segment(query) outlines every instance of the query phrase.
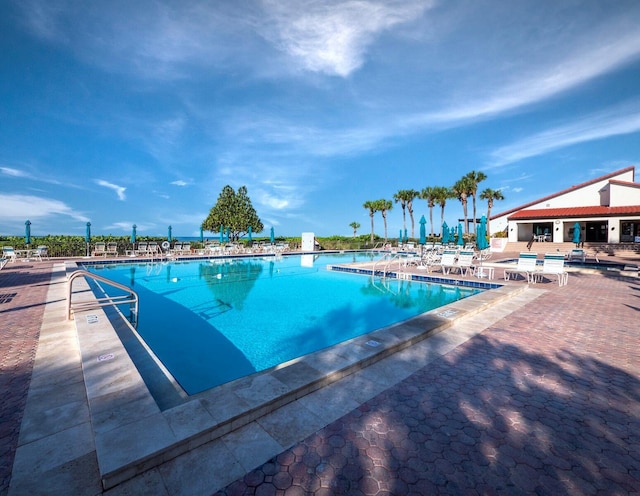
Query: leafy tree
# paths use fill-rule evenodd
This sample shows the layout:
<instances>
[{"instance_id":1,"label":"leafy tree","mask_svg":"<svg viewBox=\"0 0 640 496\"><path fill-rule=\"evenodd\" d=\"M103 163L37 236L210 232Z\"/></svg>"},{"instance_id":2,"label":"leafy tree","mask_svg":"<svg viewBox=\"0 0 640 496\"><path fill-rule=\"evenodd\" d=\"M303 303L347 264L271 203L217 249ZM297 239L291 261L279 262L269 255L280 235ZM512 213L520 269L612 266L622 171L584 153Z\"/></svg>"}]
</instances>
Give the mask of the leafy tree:
<instances>
[{"instance_id":1,"label":"leafy tree","mask_svg":"<svg viewBox=\"0 0 640 496\"><path fill-rule=\"evenodd\" d=\"M235 241L246 234L251 226L253 233L259 233L265 228L253 207L245 186L241 186L236 193L231 186L226 185L222 190L215 205L212 208L207 218L203 221L202 226L203 230L214 232L219 232L221 225L226 231L227 227L230 231L230 238Z\"/></svg>"},{"instance_id":2,"label":"leafy tree","mask_svg":"<svg viewBox=\"0 0 640 496\"><path fill-rule=\"evenodd\" d=\"M355 221L349 224L349 225L353 230L353 237L355 238L357 234L357 230L361 225L357 222Z\"/></svg>"},{"instance_id":3,"label":"leafy tree","mask_svg":"<svg viewBox=\"0 0 640 496\"><path fill-rule=\"evenodd\" d=\"M480 171L471 171L464 177L467 177L469 181L469 193L472 197L473 207L473 215L474 235L476 232L476 222L477 218L476 209L476 197L479 183L487 178L486 174Z\"/></svg>"},{"instance_id":4,"label":"leafy tree","mask_svg":"<svg viewBox=\"0 0 640 496\"><path fill-rule=\"evenodd\" d=\"M363 204L363 208L368 209L371 221L371 233L370 240L372 244L374 240L374 215L376 211L378 211L377 205L377 201L367 201Z\"/></svg>"},{"instance_id":5,"label":"leafy tree","mask_svg":"<svg viewBox=\"0 0 640 496\"><path fill-rule=\"evenodd\" d=\"M504 200L504 196L500 189L494 190L489 188L485 188L480 194L479 198L483 200L487 200L487 235L490 236L490 225L489 221L492 208L495 200Z\"/></svg>"},{"instance_id":6,"label":"leafy tree","mask_svg":"<svg viewBox=\"0 0 640 496\"><path fill-rule=\"evenodd\" d=\"M467 221L468 217L468 197L472 189L472 181L468 176L464 176L454 184L451 189L454 193L456 198L461 202L463 210L464 224L464 230L465 234L468 234L468 225Z\"/></svg>"},{"instance_id":7,"label":"leafy tree","mask_svg":"<svg viewBox=\"0 0 640 496\"><path fill-rule=\"evenodd\" d=\"M412 189L407 190L400 190L394 195L394 199L396 203L400 203L402 209L403 215L403 227L406 232L406 210L408 210L410 215L411 223L411 237L414 237L415 229L413 214L413 200L420 195L418 192Z\"/></svg>"}]
</instances>

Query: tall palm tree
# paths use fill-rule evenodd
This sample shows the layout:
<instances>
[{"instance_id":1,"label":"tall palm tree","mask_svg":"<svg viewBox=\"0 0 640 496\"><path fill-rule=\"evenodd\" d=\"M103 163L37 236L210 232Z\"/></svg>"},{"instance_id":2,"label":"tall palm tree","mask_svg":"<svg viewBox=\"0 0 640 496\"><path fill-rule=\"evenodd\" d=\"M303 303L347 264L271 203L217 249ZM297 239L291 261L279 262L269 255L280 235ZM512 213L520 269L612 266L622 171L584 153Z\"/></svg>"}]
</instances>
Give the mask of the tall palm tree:
<instances>
[{"instance_id":1,"label":"tall palm tree","mask_svg":"<svg viewBox=\"0 0 640 496\"><path fill-rule=\"evenodd\" d=\"M476 197L479 183L487 179L487 175L480 171L470 171L466 176L469 180L470 189L468 193L472 195L473 211L473 217L474 235L476 232L476 222L477 218L476 211Z\"/></svg>"},{"instance_id":2,"label":"tall palm tree","mask_svg":"<svg viewBox=\"0 0 640 496\"><path fill-rule=\"evenodd\" d=\"M410 215L411 223L411 237L414 237L414 229L413 206L412 204L414 199L418 196L418 192L412 189L407 190L399 190L393 197L396 203L400 203L402 209L403 215L403 225L405 232L407 228L406 223L406 210L408 210Z\"/></svg>"},{"instance_id":3,"label":"tall palm tree","mask_svg":"<svg viewBox=\"0 0 640 496\"><path fill-rule=\"evenodd\" d=\"M451 198L455 198L455 195L451 189L447 187L439 186L434 188L435 190L435 201L441 208L441 219L440 226L444 225L444 212L447 200Z\"/></svg>"},{"instance_id":4,"label":"tall palm tree","mask_svg":"<svg viewBox=\"0 0 640 496\"><path fill-rule=\"evenodd\" d=\"M504 200L504 196L500 190L494 190L489 188L485 188L480 194L479 198L483 200L487 200L487 234L490 238L490 218L491 210L494 204L494 200Z\"/></svg>"},{"instance_id":5,"label":"tall palm tree","mask_svg":"<svg viewBox=\"0 0 640 496\"><path fill-rule=\"evenodd\" d=\"M387 212L393 208L393 202L390 200L380 199L382 200L377 200L377 210L381 212L383 219L384 223L384 227L385 243L388 239L387 230Z\"/></svg>"},{"instance_id":6,"label":"tall palm tree","mask_svg":"<svg viewBox=\"0 0 640 496\"><path fill-rule=\"evenodd\" d=\"M368 209L371 221L371 235L370 240L372 244L374 240L374 215L377 210L378 212L377 203L379 201L367 201L363 204L363 208Z\"/></svg>"},{"instance_id":7,"label":"tall palm tree","mask_svg":"<svg viewBox=\"0 0 640 496\"><path fill-rule=\"evenodd\" d=\"M432 187L430 186L423 189L420 194L420 198L426 200L428 205L429 210L430 226L430 235L432 236L434 235L433 222L433 209L435 206L437 199L437 187Z\"/></svg>"},{"instance_id":8,"label":"tall palm tree","mask_svg":"<svg viewBox=\"0 0 640 496\"><path fill-rule=\"evenodd\" d=\"M358 230L361 226L361 224L355 221L349 224L349 225L353 230L353 236L355 239L357 232L357 228Z\"/></svg>"},{"instance_id":9,"label":"tall palm tree","mask_svg":"<svg viewBox=\"0 0 640 496\"><path fill-rule=\"evenodd\" d=\"M461 202L463 210L464 224L464 230L465 234L468 234L468 221L467 223L468 215L468 197L472 188L472 183L468 176L464 176L454 184L451 189L454 193L456 198Z\"/></svg>"}]
</instances>

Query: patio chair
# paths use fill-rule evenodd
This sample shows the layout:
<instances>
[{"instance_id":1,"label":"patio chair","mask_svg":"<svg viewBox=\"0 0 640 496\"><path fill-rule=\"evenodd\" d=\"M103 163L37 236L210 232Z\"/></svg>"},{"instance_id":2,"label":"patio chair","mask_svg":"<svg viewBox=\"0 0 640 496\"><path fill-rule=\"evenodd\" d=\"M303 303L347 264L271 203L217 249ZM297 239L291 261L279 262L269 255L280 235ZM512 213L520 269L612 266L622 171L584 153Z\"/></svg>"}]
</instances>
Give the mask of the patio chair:
<instances>
[{"instance_id":1,"label":"patio chair","mask_svg":"<svg viewBox=\"0 0 640 496\"><path fill-rule=\"evenodd\" d=\"M146 242L139 242L138 245L137 249L135 251L136 255L146 255L148 250L148 243Z\"/></svg>"},{"instance_id":2,"label":"patio chair","mask_svg":"<svg viewBox=\"0 0 640 496\"><path fill-rule=\"evenodd\" d=\"M535 271L532 275L534 282L542 280L545 276L552 277L556 277L559 285L560 286L566 285L568 281L568 273L564 268L564 264L565 260L563 254L553 253L544 254L543 267Z\"/></svg>"},{"instance_id":3,"label":"patio chair","mask_svg":"<svg viewBox=\"0 0 640 496\"><path fill-rule=\"evenodd\" d=\"M3 253L2 257L7 260L12 262L16 262L17 256L13 247L11 246L3 246Z\"/></svg>"},{"instance_id":4,"label":"patio chair","mask_svg":"<svg viewBox=\"0 0 640 496\"><path fill-rule=\"evenodd\" d=\"M572 249L569 253L568 258L568 262L577 261L579 261L583 263L586 261L586 253L584 249Z\"/></svg>"},{"instance_id":5,"label":"patio chair","mask_svg":"<svg viewBox=\"0 0 640 496\"><path fill-rule=\"evenodd\" d=\"M440 265L443 274L449 274L451 270L457 268L456 261L457 255L457 251L452 249L445 249L442 254L439 265Z\"/></svg>"},{"instance_id":6,"label":"patio chair","mask_svg":"<svg viewBox=\"0 0 640 496\"><path fill-rule=\"evenodd\" d=\"M96 244L95 242L93 253L92 251L92 256L101 256L106 257L107 252L106 247L106 243L102 242L97 242Z\"/></svg>"},{"instance_id":7,"label":"patio chair","mask_svg":"<svg viewBox=\"0 0 640 496\"><path fill-rule=\"evenodd\" d=\"M117 256L118 256L118 247L116 242L111 242L107 243L106 251L106 255Z\"/></svg>"},{"instance_id":8,"label":"patio chair","mask_svg":"<svg viewBox=\"0 0 640 496\"><path fill-rule=\"evenodd\" d=\"M41 261L45 259L49 261L48 247L44 245L39 245L33 253L32 251L34 257Z\"/></svg>"},{"instance_id":9,"label":"patio chair","mask_svg":"<svg viewBox=\"0 0 640 496\"><path fill-rule=\"evenodd\" d=\"M191 254L191 246L189 242L182 244L181 252L183 255L187 255Z\"/></svg>"},{"instance_id":10,"label":"patio chair","mask_svg":"<svg viewBox=\"0 0 640 496\"><path fill-rule=\"evenodd\" d=\"M458 257L455 266L453 267L459 271L461 275L466 276L469 272L473 275L476 268L473 262L475 254L473 250L461 250L458 255Z\"/></svg>"},{"instance_id":11,"label":"patio chair","mask_svg":"<svg viewBox=\"0 0 640 496\"><path fill-rule=\"evenodd\" d=\"M517 266L514 268L508 268L504 270L504 276L505 280L510 280L512 276L516 276L521 275L526 278L527 282L534 282L531 275L536 271L537 257L537 253L521 252L518 259Z\"/></svg>"}]
</instances>

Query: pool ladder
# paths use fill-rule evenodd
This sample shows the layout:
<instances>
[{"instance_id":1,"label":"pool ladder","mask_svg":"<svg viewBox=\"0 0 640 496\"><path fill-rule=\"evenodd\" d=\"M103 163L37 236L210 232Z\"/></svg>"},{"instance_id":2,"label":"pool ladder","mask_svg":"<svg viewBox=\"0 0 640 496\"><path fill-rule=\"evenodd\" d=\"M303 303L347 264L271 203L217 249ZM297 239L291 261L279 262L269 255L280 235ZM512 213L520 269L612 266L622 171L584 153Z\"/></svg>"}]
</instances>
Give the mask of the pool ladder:
<instances>
[{"instance_id":1,"label":"pool ladder","mask_svg":"<svg viewBox=\"0 0 640 496\"><path fill-rule=\"evenodd\" d=\"M389 272L389 267L392 262L397 261L399 262L400 258L400 254L396 253L387 253L373 265L372 276L374 277L379 274L377 269L378 265L386 261L387 262L384 267L381 271L380 277L385 278ZM398 270L400 269L400 265L398 262Z\"/></svg>"},{"instance_id":2,"label":"pool ladder","mask_svg":"<svg viewBox=\"0 0 640 496\"><path fill-rule=\"evenodd\" d=\"M129 320L134 327L137 327L139 302L138 294L130 288L107 278L92 273L85 270L77 270L70 275L69 280L67 298L67 319L72 320L72 312L88 310L112 305L117 307L117 305L129 303L130 313ZM82 276L102 282L127 292L128 294L116 296L108 296L105 292L105 297L82 301L72 302L72 289L73 283L76 278Z\"/></svg>"}]
</instances>

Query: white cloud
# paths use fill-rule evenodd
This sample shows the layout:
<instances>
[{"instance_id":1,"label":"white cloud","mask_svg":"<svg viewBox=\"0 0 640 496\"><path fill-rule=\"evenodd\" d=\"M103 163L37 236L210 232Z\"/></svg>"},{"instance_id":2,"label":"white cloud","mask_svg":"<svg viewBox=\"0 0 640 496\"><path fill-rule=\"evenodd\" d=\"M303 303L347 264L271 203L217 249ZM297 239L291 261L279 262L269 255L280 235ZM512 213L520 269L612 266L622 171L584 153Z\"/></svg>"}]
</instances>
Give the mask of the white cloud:
<instances>
[{"instance_id":1,"label":"white cloud","mask_svg":"<svg viewBox=\"0 0 640 496\"><path fill-rule=\"evenodd\" d=\"M188 185L188 183L186 181L182 180L177 180L170 183L171 184L177 186L183 187Z\"/></svg>"},{"instance_id":2,"label":"white cloud","mask_svg":"<svg viewBox=\"0 0 640 496\"><path fill-rule=\"evenodd\" d=\"M534 135L511 144L499 148L491 153L491 167L498 167L531 157L541 155L554 150L584 142L596 140L618 135L635 133L640 131L640 102L631 102L624 105L601 112L582 117L577 121L563 126L559 126Z\"/></svg>"},{"instance_id":3,"label":"white cloud","mask_svg":"<svg viewBox=\"0 0 640 496\"><path fill-rule=\"evenodd\" d=\"M8 176L17 177L28 177L28 174L27 174L23 171L17 169L6 167L0 167L0 173L1 173Z\"/></svg>"},{"instance_id":4,"label":"white cloud","mask_svg":"<svg viewBox=\"0 0 640 496\"><path fill-rule=\"evenodd\" d=\"M115 184L108 182L104 180L95 180L96 184L111 189L115 191L119 199L119 200L124 201L126 198L125 193L126 187L119 186Z\"/></svg>"},{"instance_id":5,"label":"white cloud","mask_svg":"<svg viewBox=\"0 0 640 496\"><path fill-rule=\"evenodd\" d=\"M63 202L58 200L28 195L8 194L0 194L0 204L3 206L0 210L0 218L5 222L25 221L27 219L34 221L42 221L60 215L68 216L74 219L85 222L89 220L85 215L74 210Z\"/></svg>"},{"instance_id":6,"label":"white cloud","mask_svg":"<svg viewBox=\"0 0 640 496\"><path fill-rule=\"evenodd\" d=\"M278 47L301 65L304 70L346 77L361 66L364 62L366 49L379 34L399 24L414 20L421 16L432 2L428 1L387 1L381 2L360 0L346 1L326 1L320 2L312 0L285 2L278 0L265 0L263 4L268 16L273 23L275 29L265 31L265 36L271 39Z\"/></svg>"}]
</instances>

